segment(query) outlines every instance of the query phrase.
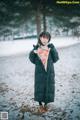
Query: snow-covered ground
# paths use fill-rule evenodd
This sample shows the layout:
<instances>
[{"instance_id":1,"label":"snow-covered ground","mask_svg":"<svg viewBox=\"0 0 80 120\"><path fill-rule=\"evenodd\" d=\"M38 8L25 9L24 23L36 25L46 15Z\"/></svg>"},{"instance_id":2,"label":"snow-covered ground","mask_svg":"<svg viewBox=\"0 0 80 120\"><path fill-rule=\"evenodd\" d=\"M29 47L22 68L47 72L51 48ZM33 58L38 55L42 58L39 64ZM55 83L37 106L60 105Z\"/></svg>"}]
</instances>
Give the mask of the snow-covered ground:
<instances>
[{"instance_id":1,"label":"snow-covered ground","mask_svg":"<svg viewBox=\"0 0 80 120\"><path fill-rule=\"evenodd\" d=\"M9 120L76 120L80 120L80 44L76 44L76 45L71 46L64 49L58 49L59 57L60 58L58 62L55 65L54 63L55 71L55 89L56 87L55 94L55 102L53 103L48 104L48 107L53 110L50 113L50 111L42 115L33 115L32 112L29 112L29 109L32 110L33 108L37 108L38 104L38 102L35 102L34 99L34 72L35 66L30 62L28 53L21 55L12 56L6 57L0 57L0 111L7 111L9 114ZM19 112L22 110L23 106L26 106L26 108L27 109L23 110L28 112L24 112L24 119L20 119L20 116L22 112Z\"/></svg>"},{"instance_id":2,"label":"snow-covered ground","mask_svg":"<svg viewBox=\"0 0 80 120\"><path fill-rule=\"evenodd\" d=\"M33 48L33 44L36 45L37 41L37 39L28 39L26 40L25 38L24 40L20 40L8 41L0 41L0 57L3 56L8 56L18 54L25 53L29 51ZM75 44L79 42L80 42L78 39L79 38L73 37L75 38L71 37L54 37L56 38L52 38L51 43L52 43L56 46L55 47L59 48L60 47L64 47Z\"/></svg>"}]
</instances>

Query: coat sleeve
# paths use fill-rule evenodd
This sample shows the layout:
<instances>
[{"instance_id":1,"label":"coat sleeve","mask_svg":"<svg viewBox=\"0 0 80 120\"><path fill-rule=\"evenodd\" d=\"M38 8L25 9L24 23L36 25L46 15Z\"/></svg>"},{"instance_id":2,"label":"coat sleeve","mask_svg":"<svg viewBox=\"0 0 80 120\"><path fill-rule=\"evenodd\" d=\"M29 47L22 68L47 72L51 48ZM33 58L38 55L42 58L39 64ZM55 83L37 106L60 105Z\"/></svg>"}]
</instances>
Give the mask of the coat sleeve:
<instances>
[{"instance_id":1,"label":"coat sleeve","mask_svg":"<svg viewBox=\"0 0 80 120\"><path fill-rule=\"evenodd\" d=\"M57 51L53 44L51 44L51 55L54 63L58 61L59 60L59 56Z\"/></svg>"},{"instance_id":2,"label":"coat sleeve","mask_svg":"<svg viewBox=\"0 0 80 120\"><path fill-rule=\"evenodd\" d=\"M29 58L32 63L35 64L36 53L35 55L34 50L32 50L29 54Z\"/></svg>"},{"instance_id":3,"label":"coat sleeve","mask_svg":"<svg viewBox=\"0 0 80 120\"><path fill-rule=\"evenodd\" d=\"M33 51L38 49L39 45L37 44L38 45L33 45L33 50L31 52L30 50L29 57L30 61L34 64L35 64L36 53L33 53L35 52Z\"/></svg>"}]
</instances>

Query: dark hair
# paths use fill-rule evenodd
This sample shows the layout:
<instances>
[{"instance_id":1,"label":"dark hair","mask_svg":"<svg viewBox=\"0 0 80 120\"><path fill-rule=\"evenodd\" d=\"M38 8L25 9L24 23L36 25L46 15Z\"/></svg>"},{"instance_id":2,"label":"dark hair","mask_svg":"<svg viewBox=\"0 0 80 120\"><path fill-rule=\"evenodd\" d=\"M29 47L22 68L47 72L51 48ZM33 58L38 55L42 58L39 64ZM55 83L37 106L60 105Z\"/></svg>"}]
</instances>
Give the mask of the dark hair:
<instances>
[{"instance_id":1,"label":"dark hair","mask_svg":"<svg viewBox=\"0 0 80 120\"><path fill-rule=\"evenodd\" d=\"M38 44L43 45L41 42L40 37L45 37L49 39L48 42L51 40L51 36L49 32L41 32L38 39Z\"/></svg>"}]
</instances>

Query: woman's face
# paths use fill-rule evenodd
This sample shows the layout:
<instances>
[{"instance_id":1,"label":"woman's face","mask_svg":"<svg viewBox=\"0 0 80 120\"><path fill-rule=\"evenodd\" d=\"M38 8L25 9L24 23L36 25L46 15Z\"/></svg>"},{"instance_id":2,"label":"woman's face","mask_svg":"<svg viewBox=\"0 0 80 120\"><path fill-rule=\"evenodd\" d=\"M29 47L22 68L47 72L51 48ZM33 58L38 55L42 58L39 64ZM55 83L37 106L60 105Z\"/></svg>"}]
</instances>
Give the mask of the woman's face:
<instances>
[{"instance_id":1,"label":"woman's face","mask_svg":"<svg viewBox=\"0 0 80 120\"><path fill-rule=\"evenodd\" d=\"M42 37L44 36L40 37L41 42L43 45L47 45L47 44L49 40L47 37Z\"/></svg>"}]
</instances>

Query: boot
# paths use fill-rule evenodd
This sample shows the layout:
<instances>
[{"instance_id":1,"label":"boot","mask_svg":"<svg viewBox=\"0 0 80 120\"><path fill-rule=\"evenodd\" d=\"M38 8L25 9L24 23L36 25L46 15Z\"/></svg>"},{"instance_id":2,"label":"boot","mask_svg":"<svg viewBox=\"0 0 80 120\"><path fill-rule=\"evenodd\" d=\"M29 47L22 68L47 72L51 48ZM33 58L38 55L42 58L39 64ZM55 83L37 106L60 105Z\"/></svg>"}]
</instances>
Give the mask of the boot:
<instances>
[{"instance_id":1,"label":"boot","mask_svg":"<svg viewBox=\"0 0 80 120\"><path fill-rule=\"evenodd\" d=\"M39 114L40 113L44 113L45 111L44 106L42 105L40 105L38 109Z\"/></svg>"},{"instance_id":2,"label":"boot","mask_svg":"<svg viewBox=\"0 0 80 120\"><path fill-rule=\"evenodd\" d=\"M48 106L46 105L48 104L44 105L44 111L47 112L48 110Z\"/></svg>"}]
</instances>

